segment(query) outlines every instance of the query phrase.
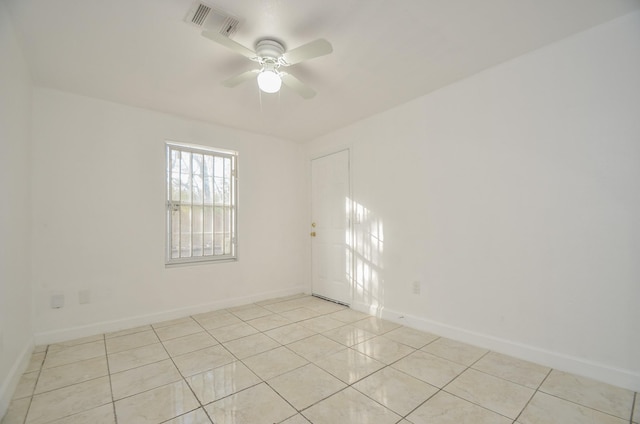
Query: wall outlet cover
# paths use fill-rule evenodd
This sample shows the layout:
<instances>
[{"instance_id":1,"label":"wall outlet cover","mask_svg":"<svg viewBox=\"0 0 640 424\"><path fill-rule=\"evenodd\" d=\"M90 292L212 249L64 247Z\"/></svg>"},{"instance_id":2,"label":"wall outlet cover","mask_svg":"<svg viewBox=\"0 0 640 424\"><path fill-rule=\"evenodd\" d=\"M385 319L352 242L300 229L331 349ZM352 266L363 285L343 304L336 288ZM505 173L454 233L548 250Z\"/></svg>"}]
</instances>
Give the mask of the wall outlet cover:
<instances>
[{"instance_id":1,"label":"wall outlet cover","mask_svg":"<svg viewBox=\"0 0 640 424\"><path fill-rule=\"evenodd\" d=\"M52 309L58 309L63 307L64 305L64 294L55 294L51 296L50 300L50 304Z\"/></svg>"},{"instance_id":2,"label":"wall outlet cover","mask_svg":"<svg viewBox=\"0 0 640 424\"><path fill-rule=\"evenodd\" d=\"M90 290L81 290L78 292L79 304L86 304L90 303Z\"/></svg>"}]
</instances>

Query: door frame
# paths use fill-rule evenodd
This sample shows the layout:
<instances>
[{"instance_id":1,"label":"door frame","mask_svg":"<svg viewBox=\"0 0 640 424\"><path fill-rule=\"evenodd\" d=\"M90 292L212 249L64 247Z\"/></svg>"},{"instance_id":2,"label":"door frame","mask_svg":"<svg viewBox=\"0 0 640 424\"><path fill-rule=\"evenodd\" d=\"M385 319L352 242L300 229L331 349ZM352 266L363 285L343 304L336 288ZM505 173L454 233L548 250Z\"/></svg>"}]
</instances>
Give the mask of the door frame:
<instances>
[{"instance_id":1,"label":"door frame","mask_svg":"<svg viewBox=\"0 0 640 424\"><path fill-rule=\"evenodd\" d=\"M309 225L313 222L313 161L346 151L347 155L348 197L351 204L349 210L347 217L348 221L347 225L348 239L347 237L348 248L352 250L354 241L353 222L354 215L353 204L353 197L352 176L351 172L352 166L352 155L350 146L333 150L325 151L321 153L310 156L309 165L309 176L310 188L309 192L310 196L309 201L310 206ZM346 278L349 288L349 294L347 304L349 306L353 305L355 296L354 277L355 268L354 265L354 256L352 252L345 261L348 265L350 274ZM313 274L313 244L311 239L309 245L310 257L309 265L310 269L310 276L311 294L314 295ZM327 299L339 303L342 303L333 299ZM319 298L324 296L317 295Z\"/></svg>"}]
</instances>

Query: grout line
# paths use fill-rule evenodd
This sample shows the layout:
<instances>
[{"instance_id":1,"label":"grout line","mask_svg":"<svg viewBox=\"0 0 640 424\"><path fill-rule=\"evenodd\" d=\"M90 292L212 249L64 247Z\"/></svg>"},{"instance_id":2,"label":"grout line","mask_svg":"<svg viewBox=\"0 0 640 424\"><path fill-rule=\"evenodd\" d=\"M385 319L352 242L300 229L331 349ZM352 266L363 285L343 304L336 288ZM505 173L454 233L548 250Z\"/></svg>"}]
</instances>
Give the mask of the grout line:
<instances>
[{"instance_id":1,"label":"grout line","mask_svg":"<svg viewBox=\"0 0 640 424\"><path fill-rule=\"evenodd\" d=\"M35 392L39 381L49 349L49 345L47 345L44 351L44 355L41 363L37 371L38 374L33 389L29 398L29 403L24 417L21 423L25 424L34 398L36 396ZM0 417L0 422L3 418L5 417ZM9 405L13 400L11 398ZM33 357L33 351L31 355ZM20 377L23 378L23 376ZM37 352L40 353L42 352Z\"/></svg>"},{"instance_id":2,"label":"grout line","mask_svg":"<svg viewBox=\"0 0 640 424\"><path fill-rule=\"evenodd\" d=\"M311 364L319 368L315 363L300 355L285 345L274 339L267 334L266 332L255 328L259 332L255 334L261 334L276 342L279 346L275 348L262 352L250 356L243 359L237 358L234 354L230 352L241 363L257 376L260 381L261 382L257 384L230 395L231 396L241 392L247 390L260 384L264 384L268 387L274 392L287 404L296 412L293 416L299 415L304 416L301 411L308 409L314 405L346 389L352 385L347 384L347 386L337 392L331 394L323 398L304 408L299 410L293 405L282 395L273 387L269 384L268 380L267 380L256 374L247 365L244 361L249 358L283 347L294 354L300 357L306 361L306 363L300 366L273 377L271 378L276 378L280 376L294 371ZM324 313L311 318L305 319L306 320L293 321L285 325L295 324L305 326L299 323L310 319L314 319L322 316L326 316L337 311L331 311L333 312ZM298 342L319 335L323 334L307 327L306 328L314 333L313 335L294 341L289 344ZM286 318L279 313L271 311L271 313L276 314L284 318ZM343 343L335 342L337 343L343 346L347 349L349 349L349 347L342 344ZM250 325L252 325L247 322L251 320L242 321ZM338 377L332 376L343 383ZM345 322L341 327L347 325ZM286 417L285 421L290 418L290 417ZM291 310L300 309L301 308L295 308ZM327 374L332 375L331 372ZM240 338L233 340L239 340ZM334 341L334 340L327 338L328 339ZM237 317L241 319L243 318ZM266 331L272 330L270 329ZM328 371L322 370L326 372ZM215 400L217 401L221 399Z\"/></svg>"},{"instance_id":3,"label":"grout line","mask_svg":"<svg viewBox=\"0 0 640 424\"><path fill-rule=\"evenodd\" d=\"M636 401L638 400L638 392L634 392L633 403L632 401L631 410L630 424L633 424L634 418Z\"/></svg>"},{"instance_id":4,"label":"grout line","mask_svg":"<svg viewBox=\"0 0 640 424\"><path fill-rule=\"evenodd\" d=\"M524 406L520 412L516 417L514 421L514 424L518 420L529 405L538 392L543 383L545 382L553 370L551 367L545 376L534 390L533 394L532 395Z\"/></svg>"},{"instance_id":5,"label":"grout line","mask_svg":"<svg viewBox=\"0 0 640 424\"><path fill-rule=\"evenodd\" d=\"M103 334L103 338L105 354L105 358L106 362L109 381L111 395L112 403L111 401L114 416L114 420L115 424L119 423L118 422L118 419L116 410L115 405L115 399L113 393L113 388L110 368L106 345L106 334Z\"/></svg>"},{"instance_id":6,"label":"grout line","mask_svg":"<svg viewBox=\"0 0 640 424\"><path fill-rule=\"evenodd\" d=\"M152 330L156 336L159 340L162 347L180 376L183 383L188 387L195 399L199 407L195 408L194 410L185 412L185 413L181 415L185 415L198 409L202 408L202 409L210 420L213 421L209 416L207 412L204 408L200 400L192 388L188 383L185 376L181 372L173 358L167 350L162 341L159 337L155 328L152 325ZM164 422L172 420L177 417L172 417L164 421ZM146 391L149 391L158 388L158 387L150 389ZM139 394L138 392L131 397ZM171 383L166 384L175 384L175 382ZM164 386L159 386L160 387Z\"/></svg>"}]
</instances>

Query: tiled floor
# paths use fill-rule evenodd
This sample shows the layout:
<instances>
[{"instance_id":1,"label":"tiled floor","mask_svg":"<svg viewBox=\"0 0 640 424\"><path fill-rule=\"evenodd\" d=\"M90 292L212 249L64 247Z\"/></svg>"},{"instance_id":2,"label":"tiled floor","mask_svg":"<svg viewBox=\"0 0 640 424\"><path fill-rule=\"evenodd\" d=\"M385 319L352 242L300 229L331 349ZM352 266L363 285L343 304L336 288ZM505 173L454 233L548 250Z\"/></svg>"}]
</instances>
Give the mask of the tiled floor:
<instances>
[{"instance_id":1,"label":"tiled floor","mask_svg":"<svg viewBox=\"0 0 640 424\"><path fill-rule=\"evenodd\" d=\"M400 326L316 298L300 295L151 325L37 348L2 424L26 423L121 424L169 423L174 424L274 424L341 424L346 423L393 424L503 424L627 424L640 422L640 396L632 392Z\"/></svg>"}]
</instances>

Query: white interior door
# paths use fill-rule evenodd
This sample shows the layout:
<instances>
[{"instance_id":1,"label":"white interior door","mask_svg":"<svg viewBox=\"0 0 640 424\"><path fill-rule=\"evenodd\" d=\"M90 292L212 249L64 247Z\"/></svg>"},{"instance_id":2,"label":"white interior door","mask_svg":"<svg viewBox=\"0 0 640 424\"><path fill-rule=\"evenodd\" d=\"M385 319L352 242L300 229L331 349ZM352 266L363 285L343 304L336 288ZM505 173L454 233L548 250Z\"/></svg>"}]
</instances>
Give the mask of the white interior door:
<instances>
[{"instance_id":1,"label":"white interior door","mask_svg":"<svg viewBox=\"0 0 640 424\"><path fill-rule=\"evenodd\" d=\"M350 237L350 221L348 204L349 200L349 151L345 150L312 160L312 222L311 226L312 246L312 290L314 294L346 304L351 304L351 288L349 278L351 268L348 242Z\"/></svg>"}]
</instances>

